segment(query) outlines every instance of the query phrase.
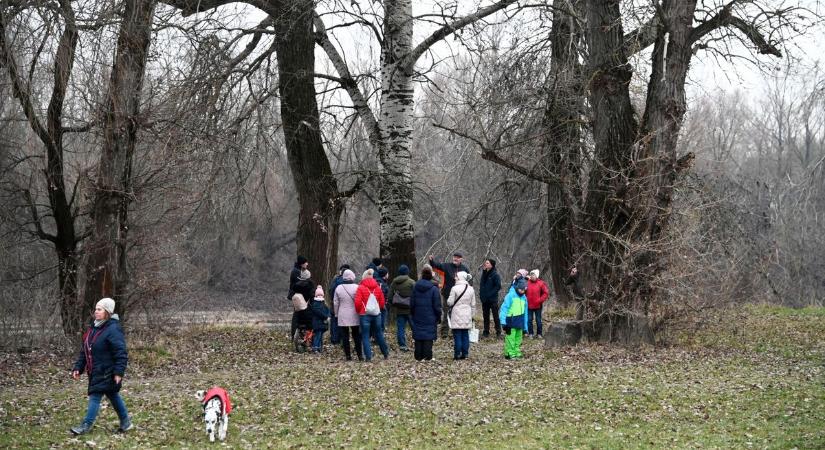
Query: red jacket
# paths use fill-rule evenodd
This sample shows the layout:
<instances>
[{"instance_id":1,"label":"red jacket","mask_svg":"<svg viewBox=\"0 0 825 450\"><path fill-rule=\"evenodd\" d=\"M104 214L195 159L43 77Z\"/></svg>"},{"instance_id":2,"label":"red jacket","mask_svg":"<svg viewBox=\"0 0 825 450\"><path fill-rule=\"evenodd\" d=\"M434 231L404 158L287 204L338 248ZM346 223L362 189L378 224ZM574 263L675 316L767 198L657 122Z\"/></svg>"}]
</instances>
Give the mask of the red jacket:
<instances>
[{"instance_id":1,"label":"red jacket","mask_svg":"<svg viewBox=\"0 0 825 450\"><path fill-rule=\"evenodd\" d=\"M539 279L533 281L528 278L526 294L528 302L528 309L537 309L549 298L549 291L548 287L543 280Z\"/></svg>"},{"instance_id":2,"label":"red jacket","mask_svg":"<svg viewBox=\"0 0 825 450\"><path fill-rule=\"evenodd\" d=\"M225 389L216 386L210 388L205 394L202 402L204 406L208 403L208 401L215 397L219 397L222 403L223 407L222 414L230 414L232 409L230 401L229 396Z\"/></svg>"},{"instance_id":3,"label":"red jacket","mask_svg":"<svg viewBox=\"0 0 825 450\"><path fill-rule=\"evenodd\" d=\"M384 310L385 304L385 299L382 290L377 281L373 278L369 278L362 280L356 291L354 302L356 311L358 315L365 315L366 304L369 298L370 293L374 294L378 303L380 308Z\"/></svg>"}]
</instances>

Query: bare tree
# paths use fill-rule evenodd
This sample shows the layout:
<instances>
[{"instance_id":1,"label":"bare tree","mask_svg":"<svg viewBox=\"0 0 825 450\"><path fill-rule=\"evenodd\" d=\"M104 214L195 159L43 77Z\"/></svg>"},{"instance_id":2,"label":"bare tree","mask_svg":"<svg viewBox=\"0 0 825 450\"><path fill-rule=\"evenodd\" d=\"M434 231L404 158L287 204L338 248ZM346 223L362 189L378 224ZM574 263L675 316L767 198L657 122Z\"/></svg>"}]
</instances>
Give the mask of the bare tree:
<instances>
[{"instance_id":1,"label":"bare tree","mask_svg":"<svg viewBox=\"0 0 825 450\"><path fill-rule=\"evenodd\" d=\"M29 125L41 142L45 151L45 166L43 172L47 189L48 203L47 212L42 211L37 202L36 194L24 187L22 191L30 212L30 223L39 239L50 242L54 247L57 258L61 318L64 331L68 334L73 334L78 330L81 314L77 301L78 288L77 283L79 255L78 244L84 237L77 230L76 224L77 210L75 200L76 189L67 188L65 172L64 135L71 130L63 122L63 111L69 80L74 62L79 31L75 19L75 14L69 1L60 1L54 10L38 4L24 6L35 8L43 6L45 15L63 24L53 59L54 80L45 116L38 105L38 99L32 85L32 74L49 37L47 32L37 50L31 57L30 69L27 76L18 63L13 44L16 37L21 37L14 30L23 30L14 24L15 17L24 11L23 7L6 2L0 3L0 60L11 81L13 94L17 99Z\"/></svg>"}]
</instances>

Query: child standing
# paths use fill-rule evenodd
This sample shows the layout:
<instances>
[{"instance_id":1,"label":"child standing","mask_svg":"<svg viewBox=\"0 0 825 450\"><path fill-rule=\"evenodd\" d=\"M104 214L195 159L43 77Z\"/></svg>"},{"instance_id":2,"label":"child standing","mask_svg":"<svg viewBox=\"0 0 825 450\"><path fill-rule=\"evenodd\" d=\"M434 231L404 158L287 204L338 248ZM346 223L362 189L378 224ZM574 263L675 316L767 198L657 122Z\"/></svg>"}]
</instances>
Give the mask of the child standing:
<instances>
[{"instance_id":1,"label":"child standing","mask_svg":"<svg viewBox=\"0 0 825 450\"><path fill-rule=\"evenodd\" d=\"M312 351L319 354L322 350L323 334L328 329L327 320L330 316L330 312L325 302L324 293L322 286L318 285L315 291L311 309L312 313L312 326L313 332Z\"/></svg>"},{"instance_id":2,"label":"child standing","mask_svg":"<svg viewBox=\"0 0 825 450\"><path fill-rule=\"evenodd\" d=\"M522 358L521 345L524 333L527 331L527 299L525 294L527 286L526 279L522 276L516 278L516 279L508 292L500 309L499 314L500 321L505 334L504 353L506 359L515 359Z\"/></svg>"}]
</instances>

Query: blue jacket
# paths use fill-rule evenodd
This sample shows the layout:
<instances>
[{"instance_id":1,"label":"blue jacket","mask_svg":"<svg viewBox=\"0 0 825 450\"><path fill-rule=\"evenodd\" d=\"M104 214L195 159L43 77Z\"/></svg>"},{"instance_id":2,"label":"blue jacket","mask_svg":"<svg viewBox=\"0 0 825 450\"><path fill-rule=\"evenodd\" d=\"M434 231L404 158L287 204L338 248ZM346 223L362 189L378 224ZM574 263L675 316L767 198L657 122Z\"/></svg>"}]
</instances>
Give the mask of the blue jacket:
<instances>
[{"instance_id":1,"label":"blue jacket","mask_svg":"<svg viewBox=\"0 0 825 450\"><path fill-rule=\"evenodd\" d=\"M99 393L114 393L120 390L121 384L115 383L114 376L118 375L122 377L125 373L128 361L128 355L125 339L117 315L113 316L99 327L95 327L93 321L83 336L81 348L73 368L79 372L87 372L89 379L88 394Z\"/></svg>"},{"instance_id":2,"label":"blue jacket","mask_svg":"<svg viewBox=\"0 0 825 450\"><path fill-rule=\"evenodd\" d=\"M441 300L437 286L433 284L431 280L421 279L416 282L413 289L410 301L410 308L411 320L413 324L413 339L418 340L437 340L437 324L440 320L442 315Z\"/></svg>"},{"instance_id":3,"label":"blue jacket","mask_svg":"<svg viewBox=\"0 0 825 450\"><path fill-rule=\"evenodd\" d=\"M508 326L519 325L523 328L524 332L528 332L527 307L527 300L524 294L520 295L516 293L515 287L511 286L499 310L499 318L502 326ZM523 315L511 316L508 322L508 314L510 309L514 302L523 302Z\"/></svg>"},{"instance_id":4,"label":"blue jacket","mask_svg":"<svg viewBox=\"0 0 825 450\"><path fill-rule=\"evenodd\" d=\"M330 316L330 311L324 301L313 300L311 300L312 322L312 327L313 331L326 331L328 327L327 320Z\"/></svg>"},{"instance_id":5,"label":"blue jacket","mask_svg":"<svg viewBox=\"0 0 825 450\"><path fill-rule=\"evenodd\" d=\"M497 301L501 287L501 279L494 266L490 271L482 271L480 279L480 285L479 296L482 302L490 302Z\"/></svg>"}]
</instances>

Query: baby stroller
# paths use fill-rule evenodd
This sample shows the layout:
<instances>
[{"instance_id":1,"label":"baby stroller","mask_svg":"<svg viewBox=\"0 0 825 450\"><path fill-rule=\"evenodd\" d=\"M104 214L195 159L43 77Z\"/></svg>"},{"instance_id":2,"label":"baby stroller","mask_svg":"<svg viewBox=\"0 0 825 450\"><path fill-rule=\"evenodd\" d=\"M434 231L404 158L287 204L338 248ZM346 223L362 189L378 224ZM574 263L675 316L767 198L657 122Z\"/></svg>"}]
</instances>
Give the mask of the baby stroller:
<instances>
[{"instance_id":1,"label":"baby stroller","mask_svg":"<svg viewBox=\"0 0 825 450\"><path fill-rule=\"evenodd\" d=\"M304 326L299 326L296 330L293 339L293 343L295 347L296 352L300 353L304 353L312 348L313 330Z\"/></svg>"}]
</instances>

